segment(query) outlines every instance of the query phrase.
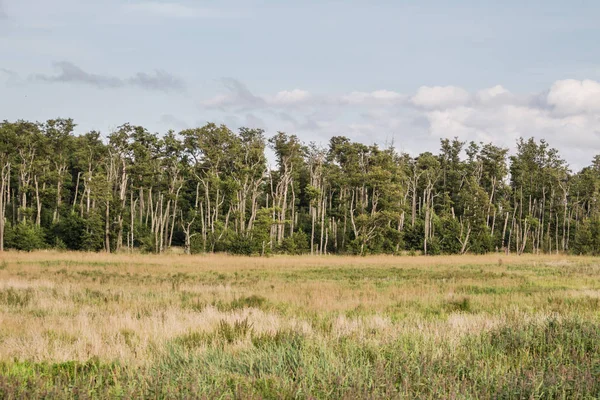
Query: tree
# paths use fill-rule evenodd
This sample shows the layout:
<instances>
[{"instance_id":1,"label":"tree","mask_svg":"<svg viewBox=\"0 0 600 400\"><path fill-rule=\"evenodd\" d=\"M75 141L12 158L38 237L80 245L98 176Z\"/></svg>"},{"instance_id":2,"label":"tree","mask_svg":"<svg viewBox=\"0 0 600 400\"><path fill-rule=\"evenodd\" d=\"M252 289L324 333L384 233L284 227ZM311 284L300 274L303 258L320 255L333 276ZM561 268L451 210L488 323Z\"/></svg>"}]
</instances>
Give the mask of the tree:
<instances>
[{"instance_id":1,"label":"tree","mask_svg":"<svg viewBox=\"0 0 600 400\"><path fill-rule=\"evenodd\" d=\"M56 196L52 221L54 223L58 222L60 218L60 214L64 199L64 193L63 189L68 180L69 155L72 147L73 132L75 125L72 119L57 119L55 120L49 120L43 125L43 129L46 140L45 146L50 156L50 174L56 186L55 193Z\"/></svg>"},{"instance_id":2,"label":"tree","mask_svg":"<svg viewBox=\"0 0 600 400\"><path fill-rule=\"evenodd\" d=\"M7 121L5 121L0 124L0 252L4 251L5 238L6 216L7 205L10 201L11 193L11 171L12 161L16 147L16 136L13 125Z\"/></svg>"},{"instance_id":3,"label":"tree","mask_svg":"<svg viewBox=\"0 0 600 400\"><path fill-rule=\"evenodd\" d=\"M298 179L300 171L304 165L303 160L303 155L306 150L296 135L288 135L282 132L278 132L278 134L268 140L270 145L275 154L279 167L279 171L271 171L270 177L271 199L274 213L273 218L276 222L272 230L273 241L280 245L285 237L286 227L289 227L289 235L293 234L295 225L297 221L296 216L296 207L297 193L299 192Z\"/></svg>"},{"instance_id":4,"label":"tree","mask_svg":"<svg viewBox=\"0 0 600 400\"><path fill-rule=\"evenodd\" d=\"M71 119L55 119L44 122L5 121L0 124L0 249L54 247L82 250L165 252L173 246L182 246L186 253L222 251L245 254L294 253L329 254L372 254L422 250L424 254L484 252L499 250L510 252L597 253L597 226L600 219L600 155L579 172L573 174L558 152L543 140L518 139L515 154L508 158L508 150L489 143L467 143L456 138L441 140L438 154L427 152L414 156L398 153L393 146L364 145L343 136L332 137L326 147L303 143L297 136L280 132L266 141L263 130L243 128L235 132L223 125L209 124L180 132L151 133L141 125L123 124L105 137L99 132L75 133L76 125ZM267 146L272 150L276 164L268 167Z\"/></svg>"}]
</instances>

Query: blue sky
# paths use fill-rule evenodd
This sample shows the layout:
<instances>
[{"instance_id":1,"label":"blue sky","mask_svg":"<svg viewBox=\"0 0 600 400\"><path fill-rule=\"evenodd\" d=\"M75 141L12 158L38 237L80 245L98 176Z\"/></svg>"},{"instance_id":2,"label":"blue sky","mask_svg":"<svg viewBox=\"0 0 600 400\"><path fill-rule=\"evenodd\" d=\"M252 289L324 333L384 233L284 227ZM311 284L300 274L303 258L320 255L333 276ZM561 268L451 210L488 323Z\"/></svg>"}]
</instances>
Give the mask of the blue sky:
<instances>
[{"instance_id":1,"label":"blue sky","mask_svg":"<svg viewBox=\"0 0 600 400\"><path fill-rule=\"evenodd\" d=\"M62 116L75 118L80 132L95 129L107 132L126 121L158 132L195 126L211 121L234 127L245 126L264 128L269 135L281 130L324 145L331 135L343 135L367 143L393 141L399 149L413 153L438 149L439 137L458 137L464 140L487 141L512 147L518 136L546 138L576 167L586 164L600 149L600 26L600 3L596 1L361 1L153 0L0 0L0 118L40 120Z\"/></svg>"}]
</instances>

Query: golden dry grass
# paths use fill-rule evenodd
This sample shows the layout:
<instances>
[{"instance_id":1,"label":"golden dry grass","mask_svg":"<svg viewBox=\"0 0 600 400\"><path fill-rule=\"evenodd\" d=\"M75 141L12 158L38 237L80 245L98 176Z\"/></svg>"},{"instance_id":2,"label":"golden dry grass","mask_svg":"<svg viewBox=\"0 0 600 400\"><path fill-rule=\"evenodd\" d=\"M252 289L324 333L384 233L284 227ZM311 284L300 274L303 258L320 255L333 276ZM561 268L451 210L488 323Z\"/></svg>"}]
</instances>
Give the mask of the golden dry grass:
<instances>
[{"instance_id":1,"label":"golden dry grass","mask_svg":"<svg viewBox=\"0 0 600 400\"><path fill-rule=\"evenodd\" d=\"M172 339L189 332L213 332L221 321L233 322L248 318L256 332L275 332L282 329L295 329L310 335L320 335L313 327L315 318L329 318L332 324L331 337L350 335L365 339L376 334L377 340L388 341L401 334L419 334L443 340L495 327L506 322L507 318L544 318L554 312L548 300L557 289L562 297L598 298L600 293L596 274L600 269L595 259L559 256L503 256L393 257L293 257L249 258L220 255L193 256L173 255L119 255L47 252L25 253L8 252L1 256L6 267L0 271L0 290L31 296L25 305L17 306L5 304L0 305L0 359L47 361L86 360L94 356L107 360L121 360L130 363L148 363ZM252 295L264 297L270 306L230 309L216 306ZM202 304L201 309L194 309L193 304Z\"/></svg>"},{"instance_id":2,"label":"golden dry grass","mask_svg":"<svg viewBox=\"0 0 600 400\"><path fill-rule=\"evenodd\" d=\"M600 264L597 258L549 255L505 256L391 257L288 256L258 257L66 253L52 251L29 253L6 252L0 255L0 398L60 397L125 398L393 398L586 398L600 396L600 313Z\"/></svg>"}]
</instances>

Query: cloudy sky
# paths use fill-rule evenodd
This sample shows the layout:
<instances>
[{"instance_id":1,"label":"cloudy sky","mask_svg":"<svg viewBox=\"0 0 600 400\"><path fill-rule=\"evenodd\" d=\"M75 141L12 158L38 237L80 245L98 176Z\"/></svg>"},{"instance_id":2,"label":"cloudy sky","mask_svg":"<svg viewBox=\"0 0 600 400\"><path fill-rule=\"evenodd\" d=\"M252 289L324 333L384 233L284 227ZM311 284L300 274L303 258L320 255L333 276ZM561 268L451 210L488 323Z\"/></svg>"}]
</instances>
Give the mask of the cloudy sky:
<instances>
[{"instance_id":1,"label":"cloudy sky","mask_svg":"<svg viewBox=\"0 0 600 400\"><path fill-rule=\"evenodd\" d=\"M58 117L74 117L80 133L93 129L108 132L124 122L143 125L152 131L163 132L201 125L208 121L224 123L233 128L243 126L264 128L269 135L278 131L298 134L303 140L326 144L331 135L343 135L365 143L391 143L406 152L437 151L440 137L482 141L513 147L517 137L546 138L576 168L587 164L600 150L600 2L593 0L468 0L353 0L339 1L317 0L0 0L0 119L42 120Z\"/></svg>"}]
</instances>

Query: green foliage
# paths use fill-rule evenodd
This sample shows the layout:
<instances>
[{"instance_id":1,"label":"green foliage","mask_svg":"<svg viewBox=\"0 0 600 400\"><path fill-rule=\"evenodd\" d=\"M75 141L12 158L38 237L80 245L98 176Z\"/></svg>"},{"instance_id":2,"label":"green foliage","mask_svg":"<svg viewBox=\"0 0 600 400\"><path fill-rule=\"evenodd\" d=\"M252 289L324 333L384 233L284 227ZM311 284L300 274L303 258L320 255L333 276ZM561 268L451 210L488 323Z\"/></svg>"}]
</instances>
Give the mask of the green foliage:
<instances>
[{"instance_id":1,"label":"green foliage","mask_svg":"<svg viewBox=\"0 0 600 400\"><path fill-rule=\"evenodd\" d=\"M103 139L101 132L75 133L76 125L72 119L55 119L40 123L21 121L0 123L0 189L0 201L6 222L4 247L25 250L48 248L91 251L132 249L146 253L165 252L176 245L193 254L216 252L246 255L325 253L351 254L400 254L405 251L434 254L484 253L493 251L599 253L596 222L600 215L600 156L576 174L545 140L518 139L515 153L508 158L508 150L489 143L464 142L458 139L441 139L439 153L425 152L413 156L395 151L393 146L364 145L341 136L331 138L327 147L303 143L298 136L280 132L266 139L262 130L242 128L236 133L225 126L212 123L179 132L152 133L143 127L124 123ZM278 164L269 169L266 154L269 146Z\"/></svg>"},{"instance_id":2,"label":"green foliage","mask_svg":"<svg viewBox=\"0 0 600 400\"><path fill-rule=\"evenodd\" d=\"M234 234L230 240L225 248L226 248L229 253L239 255L245 255L249 256L251 255L260 254L262 247L260 242L249 236L244 234L242 235L236 235Z\"/></svg>"},{"instance_id":3,"label":"green foliage","mask_svg":"<svg viewBox=\"0 0 600 400\"><path fill-rule=\"evenodd\" d=\"M417 220L415 226L406 226L404 232L404 239L406 246L407 250L418 250L423 248L424 229L422 220Z\"/></svg>"},{"instance_id":4,"label":"green foliage","mask_svg":"<svg viewBox=\"0 0 600 400\"><path fill-rule=\"evenodd\" d=\"M488 230L485 226L482 226L480 230L472 234L470 251L475 254L485 254L494 250L493 245L493 239Z\"/></svg>"},{"instance_id":5,"label":"green foliage","mask_svg":"<svg viewBox=\"0 0 600 400\"><path fill-rule=\"evenodd\" d=\"M201 254L205 252L206 252L205 243L201 235L197 235L191 238L191 244L190 248L191 254Z\"/></svg>"},{"instance_id":6,"label":"green foliage","mask_svg":"<svg viewBox=\"0 0 600 400\"><path fill-rule=\"evenodd\" d=\"M444 216L439 219L438 226L440 251L444 254L460 254L461 250L461 244L459 240L460 236L460 224L458 220L449 216Z\"/></svg>"},{"instance_id":7,"label":"green foliage","mask_svg":"<svg viewBox=\"0 0 600 400\"><path fill-rule=\"evenodd\" d=\"M86 220L73 212L62 218L58 223L54 225L53 232L56 239L63 243L66 249L73 250L79 250L84 248L84 241L86 237ZM89 246L87 243L85 247Z\"/></svg>"},{"instance_id":8,"label":"green foliage","mask_svg":"<svg viewBox=\"0 0 600 400\"><path fill-rule=\"evenodd\" d=\"M297 255L305 254L310 251L309 238L304 232L300 231L298 232L294 232L291 236L284 239L282 244L280 247L280 251L286 254Z\"/></svg>"},{"instance_id":9,"label":"green foliage","mask_svg":"<svg viewBox=\"0 0 600 400\"><path fill-rule=\"evenodd\" d=\"M82 235L81 242L81 246L80 250L91 251L101 251L104 247L104 222L101 216L97 213L93 213L85 219L85 229Z\"/></svg>"},{"instance_id":10,"label":"green foliage","mask_svg":"<svg viewBox=\"0 0 600 400\"><path fill-rule=\"evenodd\" d=\"M600 218L596 218L585 220L578 228L573 245L572 252L575 254L600 255Z\"/></svg>"},{"instance_id":11,"label":"green foliage","mask_svg":"<svg viewBox=\"0 0 600 400\"><path fill-rule=\"evenodd\" d=\"M23 251L31 251L46 248L47 244L45 239L46 237L44 230L42 228L29 223L19 223L15 225L10 225L6 227L5 236L5 247Z\"/></svg>"}]
</instances>

